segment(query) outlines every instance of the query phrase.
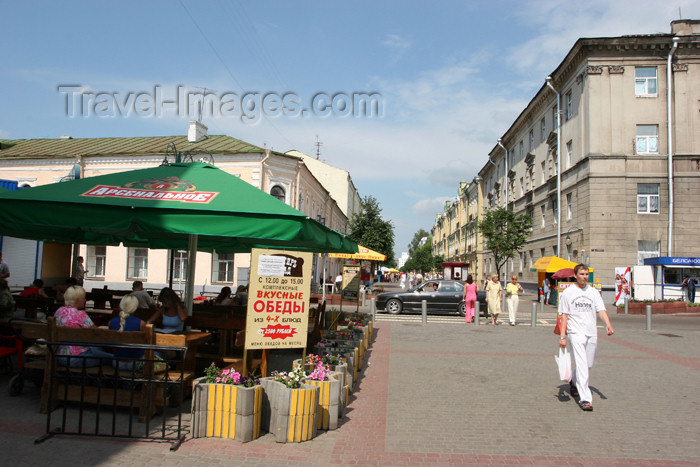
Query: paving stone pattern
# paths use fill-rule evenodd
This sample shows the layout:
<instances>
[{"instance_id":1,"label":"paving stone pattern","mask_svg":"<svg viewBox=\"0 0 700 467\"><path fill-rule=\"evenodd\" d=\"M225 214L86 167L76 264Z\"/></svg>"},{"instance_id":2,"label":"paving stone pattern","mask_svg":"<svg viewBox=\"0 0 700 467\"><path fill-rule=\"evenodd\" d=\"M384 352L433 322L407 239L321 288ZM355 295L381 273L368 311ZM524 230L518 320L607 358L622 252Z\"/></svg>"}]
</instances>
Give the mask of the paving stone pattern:
<instances>
[{"instance_id":1,"label":"paving stone pattern","mask_svg":"<svg viewBox=\"0 0 700 467\"><path fill-rule=\"evenodd\" d=\"M610 313L617 333L612 337L601 336L595 365L591 373L594 412L582 412L570 396L567 384L559 382L554 357L558 343L551 326L530 327L530 300L522 299L518 327L482 325L378 321L374 340L365 360L365 366L347 412L337 431L321 432L312 442L279 444L270 433L248 444L222 439L189 439L175 452L170 452L168 443L58 436L38 445L33 441L45 431L45 416L38 413L39 390L29 382L20 396L11 399L4 390L10 376L0 376L0 440L5 465L214 466L218 465L279 466L376 465L396 466L449 465L619 466L700 465L700 404L697 393L700 382L700 316L655 316L652 331L645 331L645 317ZM542 318L551 318L555 310L550 306Z\"/></svg>"}]
</instances>

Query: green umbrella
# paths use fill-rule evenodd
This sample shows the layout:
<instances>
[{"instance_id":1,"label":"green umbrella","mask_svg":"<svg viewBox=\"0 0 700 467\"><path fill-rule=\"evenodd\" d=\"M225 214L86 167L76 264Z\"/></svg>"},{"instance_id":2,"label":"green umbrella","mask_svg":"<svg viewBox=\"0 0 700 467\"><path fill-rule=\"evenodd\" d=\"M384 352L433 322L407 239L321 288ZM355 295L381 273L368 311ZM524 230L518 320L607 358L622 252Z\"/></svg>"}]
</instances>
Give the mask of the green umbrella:
<instances>
[{"instance_id":1,"label":"green umbrella","mask_svg":"<svg viewBox=\"0 0 700 467\"><path fill-rule=\"evenodd\" d=\"M0 235L59 243L119 245L165 249L188 249L192 259L194 251L248 252L253 248L268 248L318 252L357 252L357 244L347 237L309 218L304 214L236 177L208 164L193 163L170 165L92 177L9 192L0 192ZM194 260L188 262L187 304L191 304L194 275Z\"/></svg>"},{"instance_id":2,"label":"green umbrella","mask_svg":"<svg viewBox=\"0 0 700 467\"><path fill-rule=\"evenodd\" d=\"M279 248L318 252L357 252L357 244L347 237L309 218L304 214L236 177L208 164L191 162L92 177L9 192L0 192L0 234L49 242L118 245L164 249L187 249L192 233L198 236L198 251L249 252L251 248Z\"/></svg>"}]
</instances>

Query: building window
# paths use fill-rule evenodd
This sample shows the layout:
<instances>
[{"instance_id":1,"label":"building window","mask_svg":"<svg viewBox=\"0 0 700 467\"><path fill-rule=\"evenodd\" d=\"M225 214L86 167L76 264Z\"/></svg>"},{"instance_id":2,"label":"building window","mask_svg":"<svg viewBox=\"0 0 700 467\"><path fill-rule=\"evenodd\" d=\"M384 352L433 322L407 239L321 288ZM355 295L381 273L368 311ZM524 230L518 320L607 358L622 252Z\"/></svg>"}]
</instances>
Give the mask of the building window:
<instances>
[{"instance_id":1,"label":"building window","mask_svg":"<svg viewBox=\"0 0 700 467\"><path fill-rule=\"evenodd\" d=\"M659 154L658 145L658 125L636 125L636 150L637 154Z\"/></svg>"},{"instance_id":2,"label":"building window","mask_svg":"<svg viewBox=\"0 0 700 467\"><path fill-rule=\"evenodd\" d=\"M148 271L148 248L128 248L128 265L127 278L131 280L138 279L147 279Z\"/></svg>"},{"instance_id":3,"label":"building window","mask_svg":"<svg viewBox=\"0 0 700 467\"><path fill-rule=\"evenodd\" d=\"M522 140L519 143L519 160L523 160L524 158L524 144Z\"/></svg>"},{"instance_id":4,"label":"building window","mask_svg":"<svg viewBox=\"0 0 700 467\"><path fill-rule=\"evenodd\" d=\"M173 274L172 275L174 281L186 281L187 272L188 256L188 252L185 250L177 250L175 251L169 250L169 256L173 254L172 270ZM170 274L170 260L168 263L168 274Z\"/></svg>"},{"instance_id":5,"label":"building window","mask_svg":"<svg viewBox=\"0 0 700 467\"><path fill-rule=\"evenodd\" d=\"M545 228L546 224L546 214L545 207L543 204L541 207L541 227L544 228Z\"/></svg>"},{"instance_id":6,"label":"building window","mask_svg":"<svg viewBox=\"0 0 700 467\"><path fill-rule=\"evenodd\" d=\"M531 153L534 149L534 129L531 129L529 133L529 150Z\"/></svg>"},{"instance_id":7,"label":"building window","mask_svg":"<svg viewBox=\"0 0 700 467\"><path fill-rule=\"evenodd\" d=\"M566 143L567 158L566 159L566 169L570 168L572 166L573 156L573 145L572 140L571 140Z\"/></svg>"},{"instance_id":8,"label":"building window","mask_svg":"<svg viewBox=\"0 0 700 467\"><path fill-rule=\"evenodd\" d=\"M545 183L547 178L546 175L546 164L544 160L542 163L541 161L541 184L543 184Z\"/></svg>"},{"instance_id":9,"label":"building window","mask_svg":"<svg viewBox=\"0 0 700 467\"><path fill-rule=\"evenodd\" d=\"M651 258L655 258L660 256L660 242L658 241L638 240L638 265L644 265L644 259Z\"/></svg>"},{"instance_id":10,"label":"building window","mask_svg":"<svg viewBox=\"0 0 700 467\"><path fill-rule=\"evenodd\" d=\"M659 184L637 184L637 214L659 214Z\"/></svg>"},{"instance_id":11,"label":"building window","mask_svg":"<svg viewBox=\"0 0 700 467\"><path fill-rule=\"evenodd\" d=\"M544 142L546 138L546 127L545 118L542 118L540 122L540 128L541 138L541 142Z\"/></svg>"},{"instance_id":12,"label":"building window","mask_svg":"<svg viewBox=\"0 0 700 467\"><path fill-rule=\"evenodd\" d=\"M558 256L558 252L557 245L554 245L552 246L553 256Z\"/></svg>"},{"instance_id":13,"label":"building window","mask_svg":"<svg viewBox=\"0 0 700 467\"><path fill-rule=\"evenodd\" d=\"M557 204L555 200L552 201L553 222L555 225L558 223L557 218L558 220L558 215Z\"/></svg>"},{"instance_id":14,"label":"building window","mask_svg":"<svg viewBox=\"0 0 700 467\"><path fill-rule=\"evenodd\" d=\"M572 206L572 195L573 194L569 193L566 195L567 209L567 219L571 221L573 212Z\"/></svg>"},{"instance_id":15,"label":"building window","mask_svg":"<svg viewBox=\"0 0 700 467\"><path fill-rule=\"evenodd\" d=\"M571 119L573 116L573 98L572 91L570 91L565 95L566 101L566 117L567 121Z\"/></svg>"},{"instance_id":16,"label":"building window","mask_svg":"<svg viewBox=\"0 0 700 467\"><path fill-rule=\"evenodd\" d=\"M557 109L557 108L555 105L552 109L553 128L556 130L557 129L558 129Z\"/></svg>"},{"instance_id":17,"label":"building window","mask_svg":"<svg viewBox=\"0 0 700 467\"><path fill-rule=\"evenodd\" d=\"M520 179L520 196L523 196L524 194L525 188L524 179L522 176Z\"/></svg>"},{"instance_id":18,"label":"building window","mask_svg":"<svg viewBox=\"0 0 700 467\"><path fill-rule=\"evenodd\" d=\"M234 254L230 253L222 254L214 252L212 255L212 283L232 283L234 274Z\"/></svg>"},{"instance_id":19,"label":"building window","mask_svg":"<svg viewBox=\"0 0 700 467\"><path fill-rule=\"evenodd\" d=\"M542 258L545 257L546 254L545 249L546 248L541 248L541 253L540 257Z\"/></svg>"},{"instance_id":20,"label":"building window","mask_svg":"<svg viewBox=\"0 0 700 467\"><path fill-rule=\"evenodd\" d=\"M533 265L534 251L534 250L530 250L529 253L529 266L531 269Z\"/></svg>"},{"instance_id":21,"label":"building window","mask_svg":"<svg viewBox=\"0 0 700 467\"><path fill-rule=\"evenodd\" d=\"M635 95L645 97L657 97L657 71L656 67L639 67L635 69Z\"/></svg>"},{"instance_id":22,"label":"building window","mask_svg":"<svg viewBox=\"0 0 700 467\"><path fill-rule=\"evenodd\" d=\"M104 279L105 274L106 254L106 246L97 246L89 245L87 248L87 261L88 277Z\"/></svg>"},{"instance_id":23,"label":"building window","mask_svg":"<svg viewBox=\"0 0 700 467\"><path fill-rule=\"evenodd\" d=\"M285 202L286 198L286 194L284 189L278 185L274 185L270 191L270 195L274 197L283 202Z\"/></svg>"},{"instance_id":24,"label":"building window","mask_svg":"<svg viewBox=\"0 0 700 467\"><path fill-rule=\"evenodd\" d=\"M571 244L566 246L567 250L567 259L568 261L572 261L573 244L572 246Z\"/></svg>"}]
</instances>

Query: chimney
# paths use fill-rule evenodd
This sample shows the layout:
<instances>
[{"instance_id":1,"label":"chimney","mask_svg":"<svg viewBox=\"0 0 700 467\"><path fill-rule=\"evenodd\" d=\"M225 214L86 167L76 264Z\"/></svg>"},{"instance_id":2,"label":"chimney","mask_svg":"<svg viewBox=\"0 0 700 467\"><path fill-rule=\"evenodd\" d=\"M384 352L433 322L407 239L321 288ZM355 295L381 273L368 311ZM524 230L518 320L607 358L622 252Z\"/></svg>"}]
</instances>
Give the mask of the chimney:
<instances>
[{"instance_id":1,"label":"chimney","mask_svg":"<svg viewBox=\"0 0 700 467\"><path fill-rule=\"evenodd\" d=\"M200 142L208 137L207 134L208 127L200 122L196 121L189 121L188 137L188 141L194 143Z\"/></svg>"}]
</instances>

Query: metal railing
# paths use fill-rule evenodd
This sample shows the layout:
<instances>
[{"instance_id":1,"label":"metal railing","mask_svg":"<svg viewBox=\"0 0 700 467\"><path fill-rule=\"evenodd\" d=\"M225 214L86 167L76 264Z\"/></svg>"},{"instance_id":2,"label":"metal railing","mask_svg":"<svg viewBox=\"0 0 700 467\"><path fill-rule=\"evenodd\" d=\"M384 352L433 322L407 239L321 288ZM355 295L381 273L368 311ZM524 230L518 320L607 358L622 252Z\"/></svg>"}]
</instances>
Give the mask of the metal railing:
<instances>
[{"instance_id":1,"label":"metal railing","mask_svg":"<svg viewBox=\"0 0 700 467\"><path fill-rule=\"evenodd\" d=\"M161 346L157 345L102 343L73 341L47 342L48 352L47 357L53 359L49 379L49 400L45 434L34 442L39 443L55 435L74 435L172 441L171 450L176 450L184 440L181 407L183 399L185 378L184 365L187 347ZM75 356L57 354L58 347L66 345L154 352L154 358L111 358L79 355ZM50 396L54 394L63 401L60 426L52 429L52 402ZM134 418L135 408L144 422L138 424ZM151 422L156 419L155 413L162 408L157 425ZM89 366L97 361L99 365Z\"/></svg>"}]
</instances>

